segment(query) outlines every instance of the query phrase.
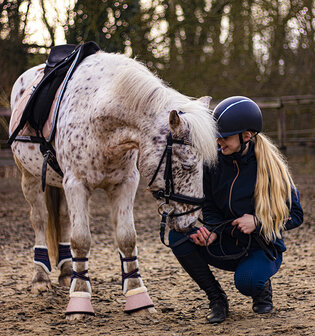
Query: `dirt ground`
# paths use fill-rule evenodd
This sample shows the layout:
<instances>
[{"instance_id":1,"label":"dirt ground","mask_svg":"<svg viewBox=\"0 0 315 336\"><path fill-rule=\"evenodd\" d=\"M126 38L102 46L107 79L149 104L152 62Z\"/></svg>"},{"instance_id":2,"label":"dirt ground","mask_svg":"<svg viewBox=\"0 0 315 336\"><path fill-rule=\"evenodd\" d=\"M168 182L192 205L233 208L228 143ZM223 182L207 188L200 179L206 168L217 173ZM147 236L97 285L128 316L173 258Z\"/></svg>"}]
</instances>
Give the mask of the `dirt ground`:
<instances>
[{"instance_id":1,"label":"dirt ground","mask_svg":"<svg viewBox=\"0 0 315 336\"><path fill-rule=\"evenodd\" d=\"M57 285L58 270L54 268L51 275L53 291L36 296L31 293L33 246L34 234L30 224L28 206L21 192L19 175L14 176L12 168L0 171L0 260L0 335L140 335L144 336L247 335L315 335L314 300L315 279L314 254L315 181L314 160L306 156L290 159L295 179L300 191L302 203L305 213L305 222L301 227L285 234L285 239L288 250L284 256L284 261L279 272L272 279L274 294L274 309L272 313L262 316L252 312L250 299L241 295L234 287L232 273L215 270L215 274L228 294L230 305L230 315L224 323L217 325L210 325L205 318L208 306L205 296L181 268L168 248L164 247L159 240L159 218L153 198L144 190L145 184L140 184L134 210L138 237L140 272L158 313L130 315L123 313L124 297L121 292L121 280L120 263L117 250L113 240L105 194L100 189L94 193L90 202L91 215L92 246L90 261L90 275L93 287L92 303L97 316L76 323L67 321L64 314L68 299L68 290Z\"/></svg>"}]
</instances>

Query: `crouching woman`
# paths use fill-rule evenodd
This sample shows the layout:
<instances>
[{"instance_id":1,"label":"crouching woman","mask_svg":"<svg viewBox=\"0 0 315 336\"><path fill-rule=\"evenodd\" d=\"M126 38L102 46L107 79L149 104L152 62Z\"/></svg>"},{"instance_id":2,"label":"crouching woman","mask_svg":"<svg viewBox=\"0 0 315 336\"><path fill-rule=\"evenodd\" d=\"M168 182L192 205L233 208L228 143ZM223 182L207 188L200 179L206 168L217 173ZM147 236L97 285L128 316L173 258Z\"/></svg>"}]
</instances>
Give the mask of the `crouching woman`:
<instances>
[{"instance_id":1,"label":"crouching woman","mask_svg":"<svg viewBox=\"0 0 315 336\"><path fill-rule=\"evenodd\" d=\"M206 201L203 207L203 221L207 224L200 228L193 228L189 234L190 239L172 249L175 256L186 271L206 294L210 302L210 312L206 317L210 323L222 323L228 314L229 308L226 294L210 270L209 265L220 269L234 272L235 287L244 295L252 297L253 303L252 308L254 312L260 314L269 313L273 308L271 278L279 269L282 262L282 255L286 249L281 233L299 226L303 221L303 212L300 204L299 195L291 176L285 160L274 144L264 135L260 133L262 129L262 114L257 104L249 98L238 96L225 99L216 107L213 113L216 120L219 134L217 140L219 146L218 161L216 167L204 167L204 190ZM185 234L171 230L169 234L170 245L174 245Z\"/></svg>"}]
</instances>

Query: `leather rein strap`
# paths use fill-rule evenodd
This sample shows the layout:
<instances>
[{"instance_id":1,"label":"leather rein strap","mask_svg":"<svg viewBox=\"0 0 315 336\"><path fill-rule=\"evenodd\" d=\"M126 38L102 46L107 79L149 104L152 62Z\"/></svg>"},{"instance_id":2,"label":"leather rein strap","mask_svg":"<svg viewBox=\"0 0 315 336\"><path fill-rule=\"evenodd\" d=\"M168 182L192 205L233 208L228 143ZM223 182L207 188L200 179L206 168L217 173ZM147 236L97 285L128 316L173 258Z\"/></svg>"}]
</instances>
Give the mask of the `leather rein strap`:
<instances>
[{"instance_id":1,"label":"leather rein strap","mask_svg":"<svg viewBox=\"0 0 315 336\"><path fill-rule=\"evenodd\" d=\"M218 260L236 260L248 254L249 249L252 241L252 235L248 235L248 241L247 246L242 248L242 249L243 250L238 253L232 254L226 254L223 249L222 244L222 234L219 234L219 242L222 255L215 255L210 251L208 243L209 237L210 237L212 233L216 233L216 231L222 227L224 227L232 222L235 219L232 219L213 224L211 224L211 226L202 220L198 218L198 220L204 224L210 232L210 233L206 241L206 248L209 255L214 258Z\"/></svg>"},{"instance_id":2,"label":"leather rein strap","mask_svg":"<svg viewBox=\"0 0 315 336\"><path fill-rule=\"evenodd\" d=\"M158 200L165 200L160 205L158 210L161 216L160 231L160 237L161 241L165 246L170 247L170 246L166 244L164 238L166 225L168 217L177 217L186 215L194 212L201 209L203 203L206 198L197 198L185 195L174 193L174 185L172 171L172 162L173 144L186 145L191 145L191 143L187 141L180 139L174 139L172 136L171 131L167 138L166 148L163 153L158 165L148 186L149 187L153 184L159 172L165 158L165 165L164 176L165 188L156 191L152 191L152 196ZM196 207L188 211L180 213L174 213L174 209L167 211L163 210L163 206L169 203L170 200L180 203L194 205L196 205ZM185 237L184 239L177 242L175 246L176 246L187 240Z\"/></svg>"},{"instance_id":3,"label":"leather rein strap","mask_svg":"<svg viewBox=\"0 0 315 336\"><path fill-rule=\"evenodd\" d=\"M278 255L278 252L274 244L271 242L268 244L265 240L262 235L255 231L248 235L248 241L247 245L243 248L241 252L234 254L225 254L222 247L222 232L219 236L219 240L220 248L223 256L214 255L212 252L211 254L208 243L208 240L211 234L214 233L223 226L230 224L234 219L231 219L210 225L199 218L198 219L201 223L205 225L210 232L210 233L206 241L206 248L209 255L214 258L220 260L235 260L247 255L252 243L253 238L266 254L271 261L275 261Z\"/></svg>"},{"instance_id":4,"label":"leather rein strap","mask_svg":"<svg viewBox=\"0 0 315 336\"><path fill-rule=\"evenodd\" d=\"M156 191L152 191L152 195L158 200L166 200L160 204L158 211L161 216L160 231L160 239L163 244L168 247L173 248L180 245L191 238L187 235L172 245L170 245L165 243L165 233L167 218L183 216L194 212L201 209L206 197L201 198L197 198L174 193L174 186L172 172L172 154L173 144L188 145L192 145L188 142L181 139L174 139L171 133L168 134L166 146L158 165L148 186L149 188L155 180L165 158L166 160L164 174L165 188ZM247 246L243 248L241 252L234 254L227 254L223 251L222 244L222 234L219 234L220 238L220 245L222 256L215 255L210 252L208 244L206 246L207 251L211 257L221 260L235 260L247 255L253 238L264 251L270 260L274 261L277 257L277 250L273 243L267 244L263 238L259 233L254 232L249 235ZM194 205L196 205L196 207L188 211L180 213L174 213L174 208L169 211L163 210L163 206L169 203L170 200L180 203ZM231 219L213 224L206 223L202 219L198 218L198 220L210 230L210 234L208 238L219 229L231 223L235 219Z\"/></svg>"}]
</instances>

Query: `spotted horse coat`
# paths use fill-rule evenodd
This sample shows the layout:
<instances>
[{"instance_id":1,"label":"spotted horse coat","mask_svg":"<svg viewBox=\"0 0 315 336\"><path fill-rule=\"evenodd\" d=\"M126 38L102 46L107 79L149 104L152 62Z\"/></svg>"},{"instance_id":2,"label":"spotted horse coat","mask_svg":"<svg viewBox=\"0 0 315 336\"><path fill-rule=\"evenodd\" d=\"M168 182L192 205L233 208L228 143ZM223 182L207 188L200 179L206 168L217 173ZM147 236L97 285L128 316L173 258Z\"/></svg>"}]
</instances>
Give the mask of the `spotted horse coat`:
<instances>
[{"instance_id":1,"label":"spotted horse coat","mask_svg":"<svg viewBox=\"0 0 315 336\"><path fill-rule=\"evenodd\" d=\"M84 59L69 81L60 106L54 145L58 162L64 174L63 179L48 166L45 193L41 190L40 176L43 158L38 145L14 141L12 149L17 164L22 173L22 191L31 208L31 219L35 233L34 273L32 289L35 293L50 289L49 273L51 268L48 257L47 244L55 247L52 251L56 255L60 272L59 283L70 285L70 300L66 312L72 320L94 312L90 300L92 292L88 274L88 261L91 243L88 210L88 201L95 188L102 188L106 192L111 208L111 216L122 264L123 292L126 296L125 311L132 312L143 308L153 310L153 304L140 276L137 258L136 235L133 214L133 206L140 175L148 182L154 174L166 145L166 140L170 132L174 138L184 140L192 145L173 144L172 173L175 192L197 198L202 198L202 166L204 162L214 163L216 159L215 125L208 108L209 97L194 99L181 94L166 85L142 64L123 55L99 52ZM44 65L40 65L27 71L18 78L12 90L11 103L12 111L29 84L40 75ZM178 230L184 230L196 221L199 211L169 219L169 226ZM164 188L163 172L165 165L164 161L150 189L154 191ZM172 201L168 204L176 214L190 210L195 206ZM60 233L55 240L49 232L57 226Z\"/></svg>"}]
</instances>

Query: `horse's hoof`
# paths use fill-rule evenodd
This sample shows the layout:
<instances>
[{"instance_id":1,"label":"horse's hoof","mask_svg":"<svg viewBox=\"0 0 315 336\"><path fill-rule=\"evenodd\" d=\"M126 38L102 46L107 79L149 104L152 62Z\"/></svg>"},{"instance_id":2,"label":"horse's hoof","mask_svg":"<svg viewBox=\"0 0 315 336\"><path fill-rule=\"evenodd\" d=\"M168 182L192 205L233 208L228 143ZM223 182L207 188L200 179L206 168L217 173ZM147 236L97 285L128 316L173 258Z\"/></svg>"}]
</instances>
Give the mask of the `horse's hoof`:
<instances>
[{"instance_id":1,"label":"horse's hoof","mask_svg":"<svg viewBox=\"0 0 315 336\"><path fill-rule=\"evenodd\" d=\"M151 307L147 308L143 308L139 310L129 312L129 314L134 315L145 315L157 313L156 309L154 307Z\"/></svg>"},{"instance_id":2,"label":"horse's hoof","mask_svg":"<svg viewBox=\"0 0 315 336\"><path fill-rule=\"evenodd\" d=\"M146 309L148 313L152 314L157 313L157 311L154 307L150 307Z\"/></svg>"},{"instance_id":3,"label":"horse's hoof","mask_svg":"<svg viewBox=\"0 0 315 336\"><path fill-rule=\"evenodd\" d=\"M46 292L51 290L52 289L51 282L49 281L39 281L37 282L33 282L31 292L32 290L32 293L37 295L41 293L42 292Z\"/></svg>"},{"instance_id":4,"label":"horse's hoof","mask_svg":"<svg viewBox=\"0 0 315 336\"><path fill-rule=\"evenodd\" d=\"M90 317L92 316L88 314L78 313L72 313L74 314L66 315L66 319L69 321L80 321L84 320L89 317Z\"/></svg>"},{"instance_id":5,"label":"horse's hoof","mask_svg":"<svg viewBox=\"0 0 315 336\"><path fill-rule=\"evenodd\" d=\"M59 276L58 281L60 286L69 287L70 287L71 281L71 276Z\"/></svg>"},{"instance_id":6,"label":"horse's hoof","mask_svg":"<svg viewBox=\"0 0 315 336\"><path fill-rule=\"evenodd\" d=\"M155 308L154 310L154 305L147 291L146 287L138 287L140 288L133 289L127 292L126 295L126 303L125 307L124 312L129 313L133 313L135 312L147 310L147 312L156 312Z\"/></svg>"},{"instance_id":7,"label":"horse's hoof","mask_svg":"<svg viewBox=\"0 0 315 336\"><path fill-rule=\"evenodd\" d=\"M85 316L95 316L94 310L91 304L90 300L91 296L89 293L85 292L74 292L70 294L70 300L69 302L65 313L69 320L74 320L81 319Z\"/></svg>"}]
</instances>

